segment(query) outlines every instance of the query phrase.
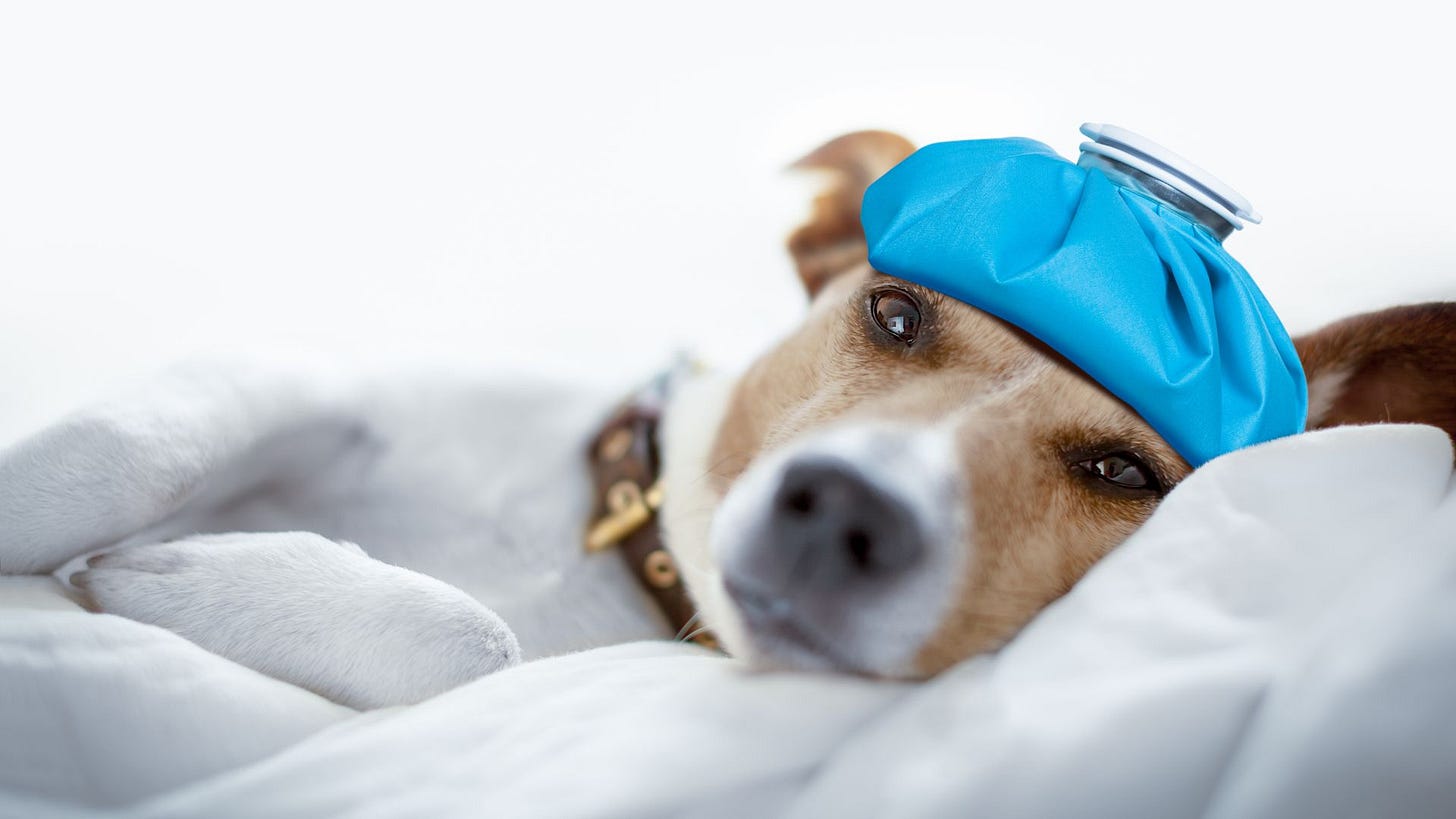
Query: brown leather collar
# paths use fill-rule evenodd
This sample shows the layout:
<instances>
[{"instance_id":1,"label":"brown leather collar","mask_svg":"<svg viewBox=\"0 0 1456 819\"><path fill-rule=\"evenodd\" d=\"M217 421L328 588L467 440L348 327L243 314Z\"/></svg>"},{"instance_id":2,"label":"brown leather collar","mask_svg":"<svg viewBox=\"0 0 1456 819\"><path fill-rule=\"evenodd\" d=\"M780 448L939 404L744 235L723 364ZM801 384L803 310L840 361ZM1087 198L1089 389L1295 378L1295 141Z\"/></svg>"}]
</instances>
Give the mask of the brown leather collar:
<instances>
[{"instance_id":1,"label":"brown leather collar","mask_svg":"<svg viewBox=\"0 0 1456 819\"><path fill-rule=\"evenodd\" d=\"M688 639L713 649L719 648L716 638L705 628L697 626L697 611L687 592L675 562L664 544L657 512L662 502L661 465L657 436L666 390L664 377L623 405L607 422L592 442L588 458L594 482L595 498L592 521L586 535L586 550L594 553L616 546L630 569L677 632L678 639Z\"/></svg>"}]
</instances>

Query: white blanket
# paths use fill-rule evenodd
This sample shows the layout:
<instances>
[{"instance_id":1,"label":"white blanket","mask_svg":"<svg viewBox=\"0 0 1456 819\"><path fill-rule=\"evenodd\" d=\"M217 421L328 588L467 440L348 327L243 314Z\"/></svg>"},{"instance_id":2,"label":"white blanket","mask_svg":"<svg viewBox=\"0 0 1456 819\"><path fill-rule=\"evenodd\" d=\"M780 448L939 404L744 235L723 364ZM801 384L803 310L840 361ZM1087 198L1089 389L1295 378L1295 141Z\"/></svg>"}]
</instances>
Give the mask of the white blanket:
<instances>
[{"instance_id":1,"label":"white blanket","mask_svg":"<svg viewBox=\"0 0 1456 819\"><path fill-rule=\"evenodd\" d=\"M135 816L501 815L598 816L698 815L893 816L1451 816L1456 807L1456 505L1452 490L1452 451L1444 433L1427 426L1339 429L1287 439L1217 459L1174 490L1152 521L998 654L971 660L925 685L902 685L808 675L748 673L734 661L674 643L634 643L529 663L412 707L360 714L223 660L163 630L75 609L50 577L0 577L0 816L64 815L108 806ZM0 454L0 570L49 572L48 557L79 545L102 548L176 515L188 498L283 475L292 489L308 485L310 459L337 458L364 394L312 385L273 389L252 381L227 413L182 406L164 390L91 411L90 420L125 407L124 427L175 438L174 460L77 474L75 435L43 435ZM425 421L468 446L478 427L436 405ZM284 457L244 457L252 443L282 434ZM460 384L461 401L479 385Z\"/></svg>"}]
</instances>

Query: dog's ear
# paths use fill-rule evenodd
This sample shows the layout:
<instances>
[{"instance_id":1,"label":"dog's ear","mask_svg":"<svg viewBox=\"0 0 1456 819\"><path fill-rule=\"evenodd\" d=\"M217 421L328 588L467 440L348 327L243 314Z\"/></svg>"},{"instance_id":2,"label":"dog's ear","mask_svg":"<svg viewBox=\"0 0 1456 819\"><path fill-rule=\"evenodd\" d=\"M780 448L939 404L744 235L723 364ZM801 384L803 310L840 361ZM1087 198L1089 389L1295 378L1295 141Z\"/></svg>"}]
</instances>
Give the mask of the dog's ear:
<instances>
[{"instance_id":1,"label":"dog's ear","mask_svg":"<svg viewBox=\"0 0 1456 819\"><path fill-rule=\"evenodd\" d=\"M860 220L860 206L866 187L914 151L914 145L897 134L883 131L860 131L841 136L823 145L791 165L791 169L828 172L828 184L813 201L810 219L791 233L787 245L802 280L811 298L833 277L867 261L867 248Z\"/></svg>"},{"instance_id":2,"label":"dog's ear","mask_svg":"<svg viewBox=\"0 0 1456 819\"><path fill-rule=\"evenodd\" d=\"M1391 422L1414 422L1438 426L1456 439L1456 302L1403 306L1349 318L1294 341L1309 383L1309 416L1307 426L1312 429L1348 424Z\"/></svg>"}]
</instances>

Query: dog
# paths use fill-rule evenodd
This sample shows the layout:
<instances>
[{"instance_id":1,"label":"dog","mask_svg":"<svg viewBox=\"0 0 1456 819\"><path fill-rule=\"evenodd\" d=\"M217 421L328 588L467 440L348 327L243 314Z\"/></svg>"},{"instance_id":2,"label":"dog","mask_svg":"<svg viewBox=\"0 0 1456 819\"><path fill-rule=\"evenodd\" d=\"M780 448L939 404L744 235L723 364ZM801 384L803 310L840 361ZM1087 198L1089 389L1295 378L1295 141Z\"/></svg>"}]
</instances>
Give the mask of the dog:
<instances>
[{"instance_id":1,"label":"dog","mask_svg":"<svg viewBox=\"0 0 1456 819\"><path fill-rule=\"evenodd\" d=\"M907 680L926 679L971 656L996 650L1142 525L1192 469L1140 416L1036 338L974 307L871 269L858 209L866 186L913 151L908 140L875 130L835 138L795 164L831 179L787 247L810 300L804 323L735 378L689 377L669 396L655 441L663 463L656 523L698 617L684 626L709 628L725 650L756 668L812 670ZM510 419L473 492L539 500L501 505L493 542L468 555L441 556L419 532L390 543L350 544L350 522L296 515L297 532L249 532L247 515L236 516L238 533L182 537L102 553L71 579L89 608L165 627L218 654L357 708L413 703L526 659L626 639L673 635L615 556L583 551L576 536L594 494L579 451L601 422L602 408L581 404L569 388L530 396L501 393L482 417ZM1428 422L1456 435L1456 304L1434 302L1355 317L1295 340L1309 386L1308 428L1379 422Z\"/></svg>"}]
</instances>

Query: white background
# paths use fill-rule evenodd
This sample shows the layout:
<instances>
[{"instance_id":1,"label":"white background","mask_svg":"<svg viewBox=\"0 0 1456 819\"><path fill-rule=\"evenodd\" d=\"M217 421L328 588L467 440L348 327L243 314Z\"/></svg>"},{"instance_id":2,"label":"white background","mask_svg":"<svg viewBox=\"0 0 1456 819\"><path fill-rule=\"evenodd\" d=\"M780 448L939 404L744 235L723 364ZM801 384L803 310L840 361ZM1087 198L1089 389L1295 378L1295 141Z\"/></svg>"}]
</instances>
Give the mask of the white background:
<instances>
[{"instance_id":1,"label":"white background","mask_svg":"<svg viewBox=\"0 0 1456 819\"><path fill-rule=\"evenodd\" d=\"M1214 171L1249 197L1267 220L1228 241L1295 331L1346 313L1413 299L1456 298L1451 91L1456 59L1440 4L1378 3L1347 12L1340 4L1122 4L1071 3L665 4L68 3L48 1L0 4L0 444L39 426L81 401L175 360L208 355L249 358L334 356L348 365L486 367L608 381L649 369L682 345L732 365L794 325L803 303L779 243L806 204L806 188L778 170L836 133L869 126L896 129L919 141L1013 135L1033 136L1074 157L1083 120L1112 122L1143 133Z\"/></svg>"}]
</instances>

